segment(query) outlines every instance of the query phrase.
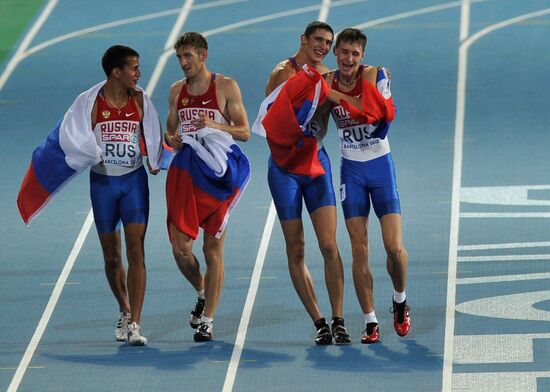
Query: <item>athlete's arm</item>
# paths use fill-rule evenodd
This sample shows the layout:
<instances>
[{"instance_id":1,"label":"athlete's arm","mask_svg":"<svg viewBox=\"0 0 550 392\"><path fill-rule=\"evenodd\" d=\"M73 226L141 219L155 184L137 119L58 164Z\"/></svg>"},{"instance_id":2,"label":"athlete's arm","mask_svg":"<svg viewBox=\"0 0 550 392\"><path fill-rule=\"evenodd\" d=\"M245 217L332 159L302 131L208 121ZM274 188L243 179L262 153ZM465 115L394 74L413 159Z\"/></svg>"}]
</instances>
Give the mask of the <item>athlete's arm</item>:
<instances>
[{"instance_id":1,"label":"athlete's arm","mask_svg":"<svg viewBox=\"0 0 550 392\"><path fill-rule=\"evenodd\" d=\"M216 123L204 115L199 115L199 117L191 121L194 126L198 129L205 127L215 128L229 133L235 140L242 141L247 141L250 136L250 129L247 115L243 104L240 90L238 85L235 80L225 77L216 81L216 94L218 102L223 113L228 120L229 124Z\"/></svg>"},{"instance_id":2,"label":"athlete's arm","mask_svg":"<svg viewBox=\"0 0 550 392\"><path fill-rule=\"evenodd\" d=\"M284 62L278 64L272 72L266 85L265 92L266 97L281 84L288 80L292 76L296 73L293 68Z\"/></svg>"},{"instance_id":3,"label":"athlete's arm","mask_svg":"<svg viewBox=\"0 0 550 392\"><path fill-rule=\"evenodd\" d=\"M183 145L177 131L179 125L179 121L177 113L177 99L181 90L184 81L176 81L171 87L169 94L169 110L167 118L166 127L165 142L171 147L177 149L181 149Z\"/></svg>"}]
</instances>

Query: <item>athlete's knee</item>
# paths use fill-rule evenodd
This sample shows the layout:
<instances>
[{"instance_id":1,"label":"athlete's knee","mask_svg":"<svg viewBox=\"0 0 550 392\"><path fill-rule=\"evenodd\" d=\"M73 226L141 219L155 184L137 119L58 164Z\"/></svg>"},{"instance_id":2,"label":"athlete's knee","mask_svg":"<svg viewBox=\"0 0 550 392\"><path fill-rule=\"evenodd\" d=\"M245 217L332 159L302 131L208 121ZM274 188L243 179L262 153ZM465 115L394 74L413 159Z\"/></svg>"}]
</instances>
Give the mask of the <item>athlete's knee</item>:
<instances>
[{"instance_id":1,"label":"athlete's knee","mask_svg":"<svg viewBox=\"0 0 550 392\"><path fill-rule=\"evenodd\" d=\"M123 266L121 257L119 256L114 256L110 257L106 257L104 258L105 268L110 269L117 269L122 267Z\"/></svg>"},{"instance_id":2,"label":"athlete's knee","mask_svg":"<svg viewBox=\"0 0 550 392\"><path fill-rule=\"evenodd\" d=\"M363 242L358 242L360 243L352 243L351 249L352 251L352 255L354 260L363 260L368 263L368 244L367 244Z\"/></svg>"},{"instance_id":3,"label":"athlete's knee","mask_svg":"<svg viewBox=\"0 0 550 392\"><path fill-rule=\"evenodd\" d=\"M127 242L126 246L126 250L129 263L130 261L136 260L143 259L144 255L144 247L142 242L138 240L136 241Z\"/></svg>"},{"instance_id":4,"label":"athlete's knee","mask_svg":"<svg viewBox=\"0 0 550 392\"><path fill-rule=\"evenodd\" d=\"M336 257L338 253L338 249L337 244L335 238L329 238L327 239L321 239L319 242L319 248L324 258L332 258Z\"/></svg>"},{"instance_id":5,"label":"athlete's knee","mask_svg":"<svg viewBox=\"0 0 550 392\"><path fill-rule=\"evenodd\" d=\"M396 243L391 243L384 246L387 254L389 258L395 261L400 261L406 255L406 251L402 244Z\"/></svg>"},{"instance_id":6,"label":"athlete's knee","mask_svg":"<svg viewBox=\"0 0 550 392\"><path fill-rule=\"evenodd\" d=\"M172 244L172 252L174 256L177 261L184 260L193 260L192 245L192 243L189 244L185 242L177 241L173 241Z\"/></svg>"},{"instance_id":7,"label":"athlete's knee","mask_svg":"<svg viewBox=\"0 0 550 392\"><path fill-rule=\"evenodd\" d=\"M203 252L205 260L208 266L213 264L218 265L222 262L222 251L220 248L216 247L211 247L203 246Z\"/></svg>"},{"instance_id":8,"label":"athlete's knee","mask_svg":"<svg viewBox=\"0 0 550 392\"><path fill-rule=\"evenodd\" d=\"M299 239L292 239L286 241L286 250L289 261L292 260L303 261L305 256L305 241L301 238Z\"/></svg>"}]
</instances>

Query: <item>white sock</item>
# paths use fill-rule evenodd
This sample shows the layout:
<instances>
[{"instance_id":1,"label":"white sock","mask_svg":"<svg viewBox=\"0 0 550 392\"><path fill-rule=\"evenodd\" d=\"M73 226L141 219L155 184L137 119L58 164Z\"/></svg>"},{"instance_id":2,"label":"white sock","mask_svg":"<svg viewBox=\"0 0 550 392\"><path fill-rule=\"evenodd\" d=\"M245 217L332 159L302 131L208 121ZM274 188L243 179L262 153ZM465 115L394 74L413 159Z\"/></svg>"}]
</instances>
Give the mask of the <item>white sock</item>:
<instances>
[{"instance_id":1,"label":"white sock","mask_svg":"<svg viewBox=\"0 0 550 392\"><path fill-rule=\"evenodd\" d=\"M214 320L213 318L210 318L203 315L201 318L201 322L204 322L210 325L212 325Z\"/></svg>"},{"instance_id":2,"label":"white sock","mask_svg":"<svg viewBox=\"0 0 550 392\"><path fill-rule=\"evenodd\" d=\"M403 303L406 299L406 295L405 291L401 292L397 292L394 288L393 295L393 301L395 301L397 303Z\"/></svg>"},{"instance_id":3,"label":"white sock","mask_svg":"<svg viewBox=\"0 0 550 392\"><path fill-rule=\"evenodd\" d=\"M365 325L369 323L378 323L376 316L374 311L364 314L365 320Z\"/></svg>"},{"instance_id":4,"label":"white sock","mask_svg":"<svg viewBox=\"0 0 550 392\"><path fill-rule=\"evenodd\" d=\"M201 290L197 290L197 294L198 298L205 299L205 290L203 289Z\"/></svg>"}]
</instances>

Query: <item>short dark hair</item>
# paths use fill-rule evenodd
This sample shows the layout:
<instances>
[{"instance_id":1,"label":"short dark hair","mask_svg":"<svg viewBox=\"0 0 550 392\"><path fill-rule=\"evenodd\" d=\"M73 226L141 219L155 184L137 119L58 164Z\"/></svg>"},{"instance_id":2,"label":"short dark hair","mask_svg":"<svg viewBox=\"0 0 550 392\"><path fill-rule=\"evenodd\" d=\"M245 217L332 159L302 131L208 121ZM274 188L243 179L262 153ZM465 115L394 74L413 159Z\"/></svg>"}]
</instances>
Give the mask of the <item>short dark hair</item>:
<instances>
[{"instance_id":1,"label":"short dark hair","mask_svg":"<svg viewBox=\"0 0 550 392\"><path fill-rule=\"evenodd\" d=\"M105 73L108 78L114 68L123 69L127 63L128 57L140 57L137 51L127 46L119 45L114 45L107 49L104 54L102 58L102 66Z\"/></svg>"},{"instance_id":2,"label":"short dark hair","mask_svg":"<svg viewBox=\"0 0 550 392\"><path fill-rule=\"evenodd\" d=\"M335 48L337 48L342 42L355 43L359 43L362 47L364 53L367 42L367 37L361 30L354 28L346 28L339 33L336 39Z\"/></svg>"},{"instance_id":3,"label":"short dark hair","mask_svg":"<svg viewBox=\"0 0 550 392\"><path fill-rule=\"evenodd\" d=\"M328 31L334 36L334 32L331 26L328 24L324 22L318 21L313 21L307 25L305 30L303 34L306 38L310 38L309 37L314 31L318 29L322 29Z\"/></svg>"},{"instance_id":4,"label":"short dark hair","mask_svg":"<svg viewBox=\"0 0 550 392\"><path fill-rule=\"evenodd\" d=\"M186 32L180 36L174 45L174 50L176 50L180 47L188 45L198 49L208 50L208 44L204 36L197 32Z\"/></svg>"}]
</instances>

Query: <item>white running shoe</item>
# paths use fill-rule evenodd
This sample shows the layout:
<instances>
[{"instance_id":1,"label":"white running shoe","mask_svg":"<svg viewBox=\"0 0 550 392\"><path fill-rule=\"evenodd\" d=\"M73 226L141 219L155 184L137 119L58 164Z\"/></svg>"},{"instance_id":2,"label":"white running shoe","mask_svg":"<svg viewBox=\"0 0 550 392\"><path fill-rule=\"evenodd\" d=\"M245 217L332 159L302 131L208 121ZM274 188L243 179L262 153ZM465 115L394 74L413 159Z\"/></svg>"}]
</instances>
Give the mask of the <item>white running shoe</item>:
<instances>
[{"instance_id":1,"label":"white running shoe","mask_svg":"<svg viewBox=\"0 0 550 392\"><path fill-rule=\"evenodd\" d=\"M130 345L135 346L142 346L147 344L147 339L146 337L142 335L142 332L140 326L135 322L131 322L133 323L128 324L128 341Z\"/></svg>"},{"instance_id":2,"label":"white running shoe","mask_svg":"<svg viewBox=\"0 0 550 392\"><path fill-rule=\"evenodd\" d=\"M128 324L130 323L130 319L131 317L130 313L122 312L120 312L119 319L118 319L115 331L115 337L117 341L125 341L127 340L128 330Z\"/></svg>"}]
</instances>

